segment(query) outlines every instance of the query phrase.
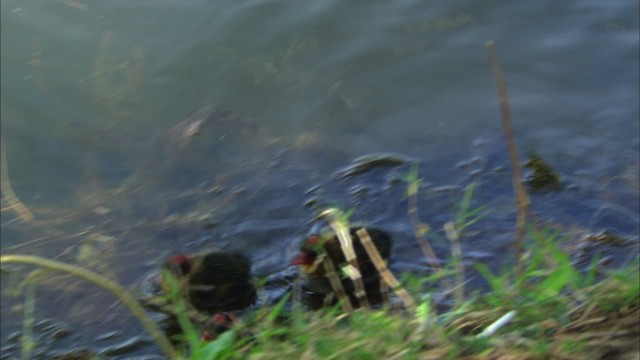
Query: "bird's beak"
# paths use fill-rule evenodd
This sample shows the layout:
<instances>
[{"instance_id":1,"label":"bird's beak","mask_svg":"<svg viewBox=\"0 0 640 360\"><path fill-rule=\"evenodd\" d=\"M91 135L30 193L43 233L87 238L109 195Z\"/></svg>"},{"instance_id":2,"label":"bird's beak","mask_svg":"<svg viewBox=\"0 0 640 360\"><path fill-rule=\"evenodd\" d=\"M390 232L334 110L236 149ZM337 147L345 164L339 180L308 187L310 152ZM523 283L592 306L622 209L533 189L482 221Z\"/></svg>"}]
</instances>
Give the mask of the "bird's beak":
<instances>
[{"instance_id":1,"label":"bird's beak","mask_svg":"<svg viewBox=\"0 0 640 360\"><path fill-rule=\"evenodd\" d=\"M303 252L300 252L294 257L290 263L291 265L306 266L313 264L314 260L314 256L311 254Z\"/></svg>"},{"instance_id":2,"label":"bird's beak","mask_svg":"<svg viewBox=\"0 0 640 360\"><path fill-rule=\"evenodd\" d=\"M302 251L296 255L292 260L290 264L291 266L297 265L303 273L309 273L313 271L317 266L316 262L317 256L313 254Z\"/></svg>"}]
</instances>

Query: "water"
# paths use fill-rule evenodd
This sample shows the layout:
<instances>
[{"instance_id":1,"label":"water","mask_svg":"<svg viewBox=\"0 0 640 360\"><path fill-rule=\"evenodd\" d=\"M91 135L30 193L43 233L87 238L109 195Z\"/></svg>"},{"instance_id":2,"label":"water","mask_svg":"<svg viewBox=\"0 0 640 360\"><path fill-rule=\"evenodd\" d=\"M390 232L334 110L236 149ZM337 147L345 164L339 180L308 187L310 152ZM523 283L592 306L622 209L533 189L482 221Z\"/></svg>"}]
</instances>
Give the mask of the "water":
<instances>
[{"instance_id":1,"label":"water","mask_svg":"<svg viewBox=\"0 0 640 360\"><path fill-rule=\"evenodd\" d=\"M378 169L347 180L335 174L361 155L392 152L419 161L421 179L420 216L436 230L453 217L465 186L479 179L474 206L484 204L491 212L462 240L468 263L480 261L499 266L498 259L508 257L515 212L495 86L483 44L493 39L507 80L515 129L522 156L534 149L562 176L568 190L532 195L533 206L541 221L557 223L580 234L606 229L638 241L638 3L633 1L434 1L356 2L192 1L29 2L5 0L2 5L2 137L12 189L37 220L22 223L2 200L2 253L36 254L89 267L133 289L156 267L159 260L173 251L196 251L213 246L242 250L253 259L256 274L278 278L292 275L287 264L314 213L306 202L357 208L353 219L386 228L396 239L393 268L397 271L428 272L406 215L405 185L393 181L408 173L410 165ZM143 331L111 297L83 283L54 278L38 288L37 319L64 323L71 329L68 338L48 341L45 329L39 336L52 349L69 349L81 344L97 350L127 341ZM22 298L10 298L3 280L2 358L16 354L10 334L20 330ZM175 127L205 106L214 106L217 112L197 127ZM126 356L156 352L152 345L131 349ZM437 253L446 258L447 244L436 243Z\"/></svg>"}]
</instances>

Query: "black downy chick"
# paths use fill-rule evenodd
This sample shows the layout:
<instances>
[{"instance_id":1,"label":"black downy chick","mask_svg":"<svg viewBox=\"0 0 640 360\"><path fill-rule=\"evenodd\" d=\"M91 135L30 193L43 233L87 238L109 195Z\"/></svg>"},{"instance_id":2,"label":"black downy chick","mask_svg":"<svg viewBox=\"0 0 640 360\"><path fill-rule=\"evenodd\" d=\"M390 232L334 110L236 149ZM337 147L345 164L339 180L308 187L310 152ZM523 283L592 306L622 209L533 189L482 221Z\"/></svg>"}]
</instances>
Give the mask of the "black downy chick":
<instances>
[{"instance_id":1,"label":"black downy chick","mask_svg":"<svg viewBox=\"0 0 640 360\"><path fill-rule=\"evenodd\" d=\"M333 290L326 274L321 254L325 254L334 264L339 277L341 268L348 265L338 238L333 232L308 236L302 244L298 255L292 260L291 265L298 265L306 277L306 282L303 286L303 302L311 308L318 308L325 305L327 296L331 296ZM351 227L350 232L354 250L367 295L370 304L378 303L382 301L380 290L380 276L375 266L357 236L356 231L361 227ZM385 232L375 228L366 228L373 243L384 260L388 262L391 254L392 238ZM343 277L341 283L350 299L352 306L357 307L358 303L353 282L350 278ZM333 304L337 299L333 295L333 300L328 304Z\"/></svg>"},{"instance_id":2,"label":"black downy chick","mask_svg":"<svg viewBox=\"0 0 640 360\"><path fill-rule=\"evenodd\" d=\"M174 255L168 258L165 265L184 285L187 293L189 302L198 310L212 314L235 310L240 310L255 304L257 297L256 289L251 281L251 265L249 260L243 255L231 252L221 251L216 251L201 255L193 256L181 254Z\"/></svg>"}]
</instances>

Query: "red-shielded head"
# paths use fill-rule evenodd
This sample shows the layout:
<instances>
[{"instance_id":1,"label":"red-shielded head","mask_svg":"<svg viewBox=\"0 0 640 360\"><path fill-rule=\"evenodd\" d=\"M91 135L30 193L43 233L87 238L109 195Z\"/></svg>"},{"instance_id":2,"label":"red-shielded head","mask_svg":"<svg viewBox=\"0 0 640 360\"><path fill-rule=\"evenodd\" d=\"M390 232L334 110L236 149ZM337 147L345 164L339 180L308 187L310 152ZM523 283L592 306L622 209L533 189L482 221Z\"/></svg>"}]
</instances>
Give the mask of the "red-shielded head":
<instances>
[{"instance_id":1,"label":"red-shielded head","mask_svg":"<svg viewBox=\"0 0 640 360\"><path fill-rule=\"evenodd\" d=\"M290 264L300 266L303 271L307 270L311 266L313 265L317 257L321 250L322 244L322 238L318 235L314 234L309 236L305 241L301 247L299 252L292 260Z\"/></svg>"},{"instance_id":2,"label":"red-shielded head","mask_svg":"<svg viewBox=\"0 0 640 360\"><path fill-rule=\"evenodd\" d=\"M166 267L173 271L179 275L184 275L188 274L191 269L192 261L192 257L182 254L177 254L169 257L166 262Z\"/></svg>"}]
</instances>

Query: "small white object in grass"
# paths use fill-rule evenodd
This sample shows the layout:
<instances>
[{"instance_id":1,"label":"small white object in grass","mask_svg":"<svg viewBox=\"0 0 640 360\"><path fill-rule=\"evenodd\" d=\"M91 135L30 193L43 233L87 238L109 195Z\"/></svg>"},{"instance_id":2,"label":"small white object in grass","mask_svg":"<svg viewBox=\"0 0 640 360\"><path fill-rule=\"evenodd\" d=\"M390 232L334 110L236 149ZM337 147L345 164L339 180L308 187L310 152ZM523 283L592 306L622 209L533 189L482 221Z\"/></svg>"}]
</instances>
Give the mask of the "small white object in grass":
<instances>
[{"instance_id":1,"label":"small white object in grass","mask_svg":"<svg viewBox=\"0 0 640 360\"><path fill-rule=\"evenodd\" d=\"M481 333L476 337L481 338L485 338L491 336L501 328L503 327L515 317L517 313L515 310L512 310L507 313L490 325Z\"/></svg>"}]
</instances>

